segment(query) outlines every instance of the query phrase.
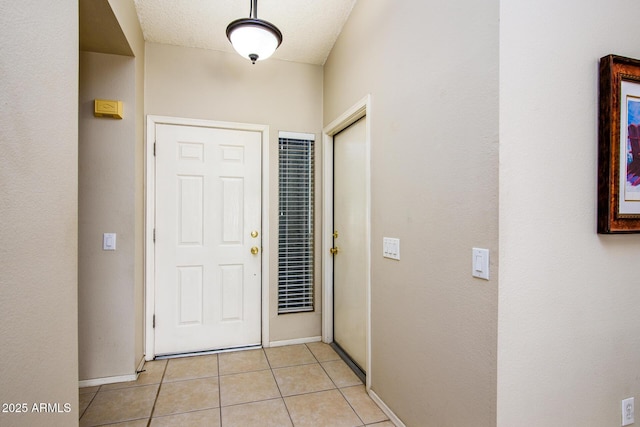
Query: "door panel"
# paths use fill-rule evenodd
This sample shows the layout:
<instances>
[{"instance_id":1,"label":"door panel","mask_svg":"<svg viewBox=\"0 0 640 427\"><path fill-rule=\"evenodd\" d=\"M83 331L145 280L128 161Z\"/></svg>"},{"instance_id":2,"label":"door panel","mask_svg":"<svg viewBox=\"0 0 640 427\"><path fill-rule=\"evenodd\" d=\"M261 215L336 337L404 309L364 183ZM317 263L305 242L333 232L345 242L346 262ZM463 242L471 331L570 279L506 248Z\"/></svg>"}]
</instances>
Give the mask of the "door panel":
<instances>
[{"instance_id":1,"label":"door panel","mask_svg":"<svg viewBox=\"0 0 640 427\"><path fill-rule=\"evenodd\" d=\"M337 233L333 245L339 249L334 258L334 340L362 370L366 371L367 283L367 254L366 247L367 243L366 180L366 117L358 121L334 136L334 228Z\"/></svg>"},{"instance_id":2,"label":"door panel","mask_svg":"<svg viewBox=\"0 0 640 427\"><path fill-rule=\"evenodd\" d=\"M261 134L257 132L177 125L157 124L156 129L156 180L155 351L156 355L199 351L261 344L261 254L251 254L252 246L261 247ZM250 232L259 231L258 238L252 238Z\"/></svg>"}]
</instances>

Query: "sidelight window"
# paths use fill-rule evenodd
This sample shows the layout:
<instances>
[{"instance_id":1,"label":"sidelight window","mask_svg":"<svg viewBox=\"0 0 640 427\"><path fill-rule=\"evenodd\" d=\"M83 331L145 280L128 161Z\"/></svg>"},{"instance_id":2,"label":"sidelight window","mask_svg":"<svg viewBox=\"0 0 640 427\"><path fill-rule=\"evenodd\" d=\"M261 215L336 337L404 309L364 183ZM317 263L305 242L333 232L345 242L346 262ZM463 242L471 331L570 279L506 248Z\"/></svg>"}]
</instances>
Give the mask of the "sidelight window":
<instances>
[{"instance_id":1,"label":"sidelight window","mask_svg":"<svg viewBox=\"0 0 640 427\"><path fill-rule=\"evenodd\" d=\"M278 314L314 311L314 144L315 135L284 132L279 133L279 219L278 264Z\"/></svg>"}]
</instances>

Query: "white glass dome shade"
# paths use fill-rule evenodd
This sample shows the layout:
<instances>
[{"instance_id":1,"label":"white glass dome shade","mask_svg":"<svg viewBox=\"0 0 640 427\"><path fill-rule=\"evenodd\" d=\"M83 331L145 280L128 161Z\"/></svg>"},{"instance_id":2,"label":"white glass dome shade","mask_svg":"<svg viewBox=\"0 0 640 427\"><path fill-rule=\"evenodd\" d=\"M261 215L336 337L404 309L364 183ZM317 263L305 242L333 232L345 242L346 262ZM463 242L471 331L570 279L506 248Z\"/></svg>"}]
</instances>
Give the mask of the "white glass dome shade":
<instances>
[{"instance_id":1,"label":"white glass dome shade","mask_svg":"<svg viewBox=\"0 0 640 427\"><path fill-rule=\"evenodd\" d=\"M228 26L226 32L227 36L234 48L239 54L255 63L256 60L263 60L268 58L272 55L282 42L282 34L277 27L266 21L255 18L246 18L233 21Z\"/></svg>"}]
</instances>

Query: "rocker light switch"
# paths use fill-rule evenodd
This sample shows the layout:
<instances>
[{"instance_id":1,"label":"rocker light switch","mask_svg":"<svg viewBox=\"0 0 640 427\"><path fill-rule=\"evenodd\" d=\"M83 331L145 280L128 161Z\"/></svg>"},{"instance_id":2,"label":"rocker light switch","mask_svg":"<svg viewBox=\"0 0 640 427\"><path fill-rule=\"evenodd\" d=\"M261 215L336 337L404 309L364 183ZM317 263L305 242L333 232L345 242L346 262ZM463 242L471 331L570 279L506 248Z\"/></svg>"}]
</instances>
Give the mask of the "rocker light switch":
<instances>
[{"instance_id":1,"label":"rocker light switch","mask_svg":"<svg viewBox=\"0 0 640 427\"><path fill-rule=\"evenodd\" d=\"M115 251L116 249L116 233L104 233L103 236L103 250L108 251Z\"/></svg>"},{"instance_id":2,"label":"rocker light switch","mask_svg":"<svg viewBox=\"0 0 640 427\"><path fill-rule=\"evenodd\" d=\"M398 260L400 260L400 240L397 238L393 238L383 237L383 257Z\"/></svg>"},{"instance_id":3,"label":"rocker light switch","mask_svg":"<svg viewBox=\"0 0 640 427\"><path fill-rule=\"evenodd\" d=\"M489 280L489 249L473 248L472 251L472 276L475 277L487 280Z\"/></svg>"}]
</instances>

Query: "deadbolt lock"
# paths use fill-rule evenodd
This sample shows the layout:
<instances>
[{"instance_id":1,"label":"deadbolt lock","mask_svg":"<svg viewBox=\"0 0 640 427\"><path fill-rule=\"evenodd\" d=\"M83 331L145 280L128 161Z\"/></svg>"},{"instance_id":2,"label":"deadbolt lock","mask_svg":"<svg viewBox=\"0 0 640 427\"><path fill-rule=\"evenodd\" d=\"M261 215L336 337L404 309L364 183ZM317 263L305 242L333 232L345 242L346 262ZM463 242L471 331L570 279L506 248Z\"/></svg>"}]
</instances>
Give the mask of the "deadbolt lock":
<instances>
[{"instance_id":1,"label":"deadbolt lock","mask_svg":"<svg viewBox=\"0 0 640 427\"><path fill-rule=\"evenodd\" d=\"M333 238L335 238L333 239L338 238L339 234L338 231L334 231L333 234Z\"/></svg>"},{"instance_id":2,"label":"deadbolt lock","mask_svg":"<svg viewBox=\"0 0 640 427\"><path fill-rule=\"evenodd\" d=\"M258 231L255 230L251 232L251 237L253 238L257 238L259 234Z\"/></svg>"}]
</instances>

